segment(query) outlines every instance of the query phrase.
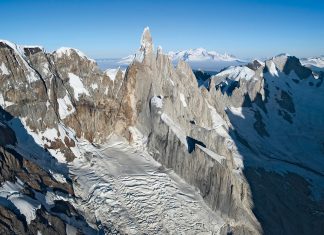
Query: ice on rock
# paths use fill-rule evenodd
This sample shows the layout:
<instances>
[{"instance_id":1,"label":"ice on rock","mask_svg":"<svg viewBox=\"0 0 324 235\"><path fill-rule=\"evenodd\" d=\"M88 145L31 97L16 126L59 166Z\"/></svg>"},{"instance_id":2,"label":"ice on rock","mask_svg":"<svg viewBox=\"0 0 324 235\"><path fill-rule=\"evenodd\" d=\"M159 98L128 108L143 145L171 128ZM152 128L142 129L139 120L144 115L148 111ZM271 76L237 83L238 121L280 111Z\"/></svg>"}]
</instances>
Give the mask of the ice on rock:
<instances>
[{"instance_id":1,"label":"ice on rock","mask_svg":"<svg viewBox=\"0 0 324 235\"><path fill-rule=\"evenodd\" d=\"M179 94L180 100L184 108L188 107L187 106L186 100L183 93L181 93Z\"/></svg>"},{"instance_id":2,"label":"ice on rock","mask_svg":"<svg viewBox=\"0 0 324 235\"><path fill-rule=\"evenodd\" d=\"M61 119L65 119L68 116L75 112L75 109L68 95L65 95L64 98L59 98L57 99L59 107L59 114L61 118Z\"/></svg>"},{"instance_id":3,"label":"ice on rock","mask_svg":"<svg viewBox=\"0 0 324 235\"><path fill-rule=\"evenodd\" d=\"M74 97L76 100L80 100L79 99L80 94L84 94L89 96L90 95L87 89L85 88L83 83L80 77L72 73L68 73L69 81L71 88L73 88L74 92Z\"/></svg>"},{"instance_id":4,"label":"ice on rock","mask_svg":"<svg viewBox=\"0 0 324 235\"><path fill-rule=\"evenodd\" d=\"M279 76L278 73L275 63L272 61L270 61L268 65L268 67L269 73L273 76L279 77L277 76Z\"/></svg>"},{"instance_id":5,"label":"ice on rock","mask_svg":"<svg viewBox=\"0 0 324 235\"><path fill-rule=\"evenodd\" d=\"M14 105L14 103L9 101L6 101L1 93L0 94L0 107L1 105L4 109L5 108L9 106Z\"/></svg>"},{"instance_id":6,"label":"ice on rock","mask_svg":"<svg viewBox=\"0 0 324 235\"><path fill-rule=\"evenodd\" d=\"M14 53L20 58L20 61L17 62L20 63L21 61L26 70L25 72L26 80L30 83L40 80L40 78L39 76L32 67L28 64L26 54L25 56L24 48L9 41L5 40L0 40L0 43L6 44L8 46L13 49ZM6 72L10 72L8 71L3 71ZM2 68L1 69L2 71Z\"/></svg>"},{"instance_id":7,"label":"ice on rock","mask_svg":"<svg viewBox=\"0 0 324 235\"><path fill-rule=\"evenodd\" d=\"M94 83L92 83L91 86L92 89L94 90L98 89L98 84Z\"/></svg>"},{"instance_id":8,"label":"ice on rock","mask_svg":"<svg viewBox=\"0 0 324 235\"><path fill-rule=\"evenodd\" d=\"M118 69L107 69L105 72L106 76L107 74L111 80L114 81L118 72L120 69L121 68L116 68ZM123 71L122 71L123 73L125 72Z\"/></svg>"},{"instance_id":9,"label":"ice on rock","mask_svg":"<svg viewBox=\"0 0 324 235\"><path fill-rule=\"evenodd\" d=\"M182 143L184 146L188 147L188 146L186 138L186 134L184 130L182 129L180 125L174 122L166 113L162 113L161 115L161 119L166 125L170 127L173 132L178 138Z\"/></svg>"},{"instance_id":10,"label":"ice on rock","mask_svg":"<svg viewBox=\"0 0 324 235\"><path fill-rule=\"evenodd\" d=\"M0 68L0 73L3 75L10 75L10 72L9 71L3 62L2 61Z\"/></svg>"},{"instance_id":11,"label":"ice on rock","mask_svg":"<svg viewBox=\"0 0 324 235\"><path fill-rule=\"evenodd\" d=\"M23 188L23 183L19 180L18 179L16 183L14 183L7 181L0 187L0 197L2 197L6 198L12 202L25 217L28 224L30 224L30 222L36 218L36 210L40 208L40 203L30 197L26 195L21 194L20 192Z\"/></svg>"},{"instance_id":12,"label":"ice on rock","mask_svg":"<svg viewBox=\"0 0 324 235\"><path fill-rule=\"evenodd\" d=\"M162 108L163 106L163 98L160 96L153 96L151 99L151 104L158 108Z\"/></svg>"}]
</instances>

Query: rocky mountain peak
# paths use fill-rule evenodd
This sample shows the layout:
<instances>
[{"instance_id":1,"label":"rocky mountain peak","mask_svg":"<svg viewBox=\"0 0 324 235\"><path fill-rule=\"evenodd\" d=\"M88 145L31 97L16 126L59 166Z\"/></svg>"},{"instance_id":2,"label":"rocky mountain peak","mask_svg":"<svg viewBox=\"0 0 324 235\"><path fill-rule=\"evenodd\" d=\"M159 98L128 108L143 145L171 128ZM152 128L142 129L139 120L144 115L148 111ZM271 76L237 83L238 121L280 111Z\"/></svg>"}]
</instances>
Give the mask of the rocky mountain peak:
<instances>
[{"instance_id":1,"label":"rocky mountain peak","mask_svg":"<svg viewBox=\"0 0 324 235\"><path fill-rule=\"evenodd\" d=\"M153 51L154 50L153 45L151 34L149 28L150 27L146 27L143 32L142 34L141 41L141 51L142 49L145 53L146 54L151 54Z\"/></svg>"},{"instance_id":2,"label":"rocky mountain peak","mask_svg":"<svg viewBox=\"0 0 324 235\"><path fill-rule=\"evenodd\" d=\"M0 40L0 48L7 48L13 50L17 53L19 54L23 54L23 51L21 47L7 40Z\"/></svg>"},{"instance_id":3,"label":"rocky mountain peak","mask_svg":"<svg viewBox=\"0 0 324 235\"><path fill-rule=\"evenodd\" d=\"M79 57L81 59L86 60L91 62L95 62L94 60L89 58L86 54L79 50L74 48L65 47L61 47L53 52L54 57L59 58L66 58Z\"/></svg>"},{"instance_id":4,"label":"rocky mountain peak","mask_svg":"<svg viewBox=\"0 0 324 235\"><path fill-rule=\"evenodd\" d=\"M288 55L289 54L283 53L285 54L280 54L274 57L267 61L266 60L266 64L267 68L270 73L274 74L278 73L275 71L277 70L284 73L288 75L293 71L296 73L300 80L301 79L305 79L312 75L312 71L308 68L303 66L300 61L297 57Z\"/></svg>"}]
</instances>

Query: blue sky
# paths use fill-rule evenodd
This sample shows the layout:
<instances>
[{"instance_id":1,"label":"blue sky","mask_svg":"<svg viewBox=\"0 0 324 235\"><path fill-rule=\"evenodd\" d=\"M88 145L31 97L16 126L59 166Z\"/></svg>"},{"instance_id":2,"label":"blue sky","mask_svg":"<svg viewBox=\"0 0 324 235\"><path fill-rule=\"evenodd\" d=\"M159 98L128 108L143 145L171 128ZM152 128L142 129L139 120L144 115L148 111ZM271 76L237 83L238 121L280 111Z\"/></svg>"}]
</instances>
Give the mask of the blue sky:
<instances>
[{"instance_id":1,"label":"blue sky","mask_svg":"<svg viewBox=\"0 0 324 235\"><path fill-rule=\"evenodd\" d=\"M1 23L0 38L9 40L19 44L33 44L42 45L49 51L65 46L78 48L93 58L114 57L121 57L135 52L139 46L139 40L144 27L149 26L156 46L161 45L165 51L203 47L209 50L231 53L242 58L265 57L272 56L284 52L301 57L320 55L324 54L324 0L318 0L241 0L214 1L206 0L105 0L94 0L90 1L82 0L49 0L45 1L35 0L31 1L15 0L0 0L0 17Z\"/></svg>"}]
</instances>

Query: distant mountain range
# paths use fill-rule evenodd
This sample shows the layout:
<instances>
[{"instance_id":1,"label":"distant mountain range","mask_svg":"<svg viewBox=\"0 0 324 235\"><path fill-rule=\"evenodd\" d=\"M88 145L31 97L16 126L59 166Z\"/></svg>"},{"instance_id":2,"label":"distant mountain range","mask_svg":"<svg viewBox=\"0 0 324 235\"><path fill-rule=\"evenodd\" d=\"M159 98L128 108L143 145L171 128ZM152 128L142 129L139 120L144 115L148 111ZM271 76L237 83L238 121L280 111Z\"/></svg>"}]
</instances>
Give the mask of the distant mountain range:
<instances>
[{"instance_id":1,"label":"distant mountain range","mask_svg":"<svg viewBox=\"0 0 324 235\"><path fill-rule=\"evenodd\" d=\"M213 71L219 71L229 66L233 66L246 64L247 61L237 58L236 56L225 53L223 54L213 51L208 51L203 48L199 48L195 49L183 50L175 52L171 51L167 54L175 66L179 60L183 60L187 62L194 70ZM133 61L135 55L130 55L123 58L105 58L96 60L99 66L103 69L114 68L118 67L125 68Z\"/></svg>"},{"instance_id":2,"label":"distant mountain range","mask_svg":"<svg viewBox=\"0 0 324 235\"><path fill-rule=\"evenodd\" d=\"M233 55L226 53L222 54L215 51L208 51L203 48L197 48L195 49L183 50L175 52L171 51L167 53L167 54L175 66L179 60L184 60L190 65L193 70L199 70L213 72L218 72L230 66L246 65L250 61L247 59L240 59ZM104 58L96 59L96 61L102 70L111 69L115 69L119 67L123 70L133 61L135 55L131 55L121 58ZM304 58L300 59L301 64L312 69L316 71L324 71L324 56L320 56L318 57L314 57Z\"/></svg>"},{"instance_id":3,"label":"distant mountain range","mask_svg":"<svg viewBox=\"0 0 324 235\"><path fill-rule=\"evenodd\" d=\"M211 71L219 71L229 66L233 66L246 64L248 62L226 53L222 54L214 51L208 51L203 48L198 48L196 49L192 49L175 52L169 52L168 54L173 63L177 64L179 60L183 60L190 64L191 68L196 70Z\"/></svg>"},{"instance_id":4,"label":"distant mountain range","mask_svg":"<svg viewBox=\"0 0 324 235\"><path fill-rule=\"evenodd\" d=\"M310 68L315 71L324 71L324 55L317 57L303 58L300 60L303 65Z\"/></svg>"}]
</instances>

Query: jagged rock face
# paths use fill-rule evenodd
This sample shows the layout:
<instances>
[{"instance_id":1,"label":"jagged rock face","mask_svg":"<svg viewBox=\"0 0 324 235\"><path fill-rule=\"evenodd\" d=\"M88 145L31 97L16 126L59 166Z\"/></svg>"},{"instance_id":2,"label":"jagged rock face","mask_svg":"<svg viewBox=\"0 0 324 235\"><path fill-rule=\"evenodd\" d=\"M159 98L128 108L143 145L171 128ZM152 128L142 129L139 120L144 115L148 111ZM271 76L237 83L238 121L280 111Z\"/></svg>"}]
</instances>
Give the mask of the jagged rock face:
<instances>
[{"instance_id":1,"label":"jagged rock face","mask_svg":"<svg viewBox=\"0 0 324 235\"><path fill-rule=\"evenodd\" d=\"M64 163L75 159L76 137L83 137L91 141L105 139L113 129L112 123L119 110L119 99L117 95L120 90L123 78L119 71L114 81L97 69L94 62L81 55L78 51L71 49L50 54L38 47L22 48L2 40L0 48L1 71L0 76L0 96L1 105L5 110L1 109L1 133L0 137L1 151L1 190L2 210L1 219L3 223L1 227L1 233L6 234L12 233L19 234L62 234L78 232L89 234L97 233L88 223L81 214L73 205L75 198L72 182L68 177Z\"/></svg>"},{"instance_id":2,"label":"jagged rock face","mask_svg":"<svg viewBox=\"0 0 324 235\"><path fill-rule=\"evenodd\" d=\"M238 167L234 159L235 148L228 148L231 143L231 137L226 133L227 123L218 123L216 110L211 104L211 100L207 90L201 91L198 87L197 81L190 67L181 60L175 69L168 57L162 54L160 49L156 55L152 53L150 37L145 30L144 34L148 41L142 43L142 49L146 52L142 61L134 61L126 73L125 78L127 90L123 103L126 109L131 110L131 124L139 130L147 138L148 148L153 157L167 167L172 169L188 182L198 188L208 205L215 210L219 210L225 217L239 221L236 225L231 228L234 233L239 233L240 227L244 227L244 230L254 234L260 229L250 209L251 203L248 185L240 173L235 171ZM188 140L195 140L202 145L193 143ZM143 45L149 45L149 50L144 49ZM196 151L190 151L192 146ZM129 138L132 139L132 131Z\"/></svg>"},{"instance_id":3,"label":"jagged rock face","mask_svg":"<svg viewBox=\"0 0 324 235\"><path fill-rule=\"evenodd\" d=\"M224 113L225 110L229 119L233 116L237 116L246 117L245 125L249 121L267 119L262 122L269 122L265 127L265 131L269 133L270 138L264 138L260 133L254 136L262 142L271 139L282 139L276 143L272 143L272 148L287 148L284 152L289 155L296 150L295 143L284 141L280 136L286 137L288 133L293 133L301 129L304 136L307 132L313 138L320 138L323 127L323 122L318 112L323 111L324 107L319 103L323 96L322 89L322 78L315 78L309 70L310 69L301 66L299 61L295 57L283 56L282 55L265 62L265 66L260 67L257 73L253 73L251 77L242 76L229 69L228 74L224 71L213 78L211 89L211 94L215 97L215 103L220 107L218 111ZM315 147L317 140L308 147L319 149L315 155L321 155L320 146ZM239 127L239 118L237 120L229 120L239 129L244 127ZM294 140L301 138L299 141L305 137L297 135ZM297 74L308 74L308 77L304 77ZM298 153L308 151L311 149L308 148ZM248 125L253 128L253 122ZM223 99L219 103L216 99ZM257 133L259 128L254 128ZM246 136L249 131L244 131ZM315 156L314 162L318 160ZM313 130L316 125L316 131ZM285 69L289 67L289 70Z\"/></svg>"},{"instance_id":4,"label":"jagged rock face","mask_svg":"<svg viewBox=\"0 0 324 235\"><path fill-rule=\"evenodd\" d=\"M1 61L6 61L5 66L9 73L0 74L1 82L1 98L3 107L13 115L22 118L25 125L32 130L41 133L49 129L55 129L59 132L58 125L62 124L74 130L77 137L83 137L92 142L95 141L99 142L105 139L114 129L114 122L117 117L120 131L121 133L127 124L122 113L127 111L120 109L120 103L123 96L123 74L119 71L113 81L105 74L101 72L93 61L84 56L74 49L61 49L51 54L46 53L39 48L26 48L22 49L8 43L2 42L0 51ZM64 139L71 139L73 136L66 136L66 133L59 133L46 143L53 149L60 149L66 152L66 158L73 159L69 146Z\"/></svg>"},{"instance_id":5,"label":"jagged rock face","mask_svg":"<svg viewBox=\"0 0 324 235\"><path fill-rule=\"evenodd\" d=\"M35 159L29 159L26 155L19 153L15 147L17 143L17 139L13 130L2 120L0 124L3 131L0 132L0 140L6 140L1 142L0 151L0 206L1 210L0 217L1 224L0 229L1 234L35 234L39 233L46 234L69 234L69 229L79 232L86 233L95 233L95 230L90 227L79 212L67 201L62 201L59 196L72 198L75 197L71 179L67 178L59 174L46 171L39 166ZM0 111L2 117L7 115L4 111Z\"/></svg>"},{"instance_id":6,"label":"jagged rock face","mask_svg":"<svg viewBox=\"0 0 324 235\"><path fill-rule=\"evenodd\" d=\"M322 172L324 164L322 139L324 124L320 114L324 111L322 78L314 76L311 70L302 66L297 58L286 55L280 55L267 61L248 77L232 69L225 70L213 78L210 90L215 100L216 108L232 125L232 137L236 140L239 152L244 157L245 175L250 185L254 200L255 212L265 234L277 234L283 232L287 234L308 234L317 233L323 229L322 216L315 212L322 207L324 191L322 185L324 176ZM248 69L246 68L236 69L240 71ZM225 92L231 89L231 93ZM297 194L299 199L295 198ZM308 226L311 222L312 226Z\"/></svg>"}]
</instances>

